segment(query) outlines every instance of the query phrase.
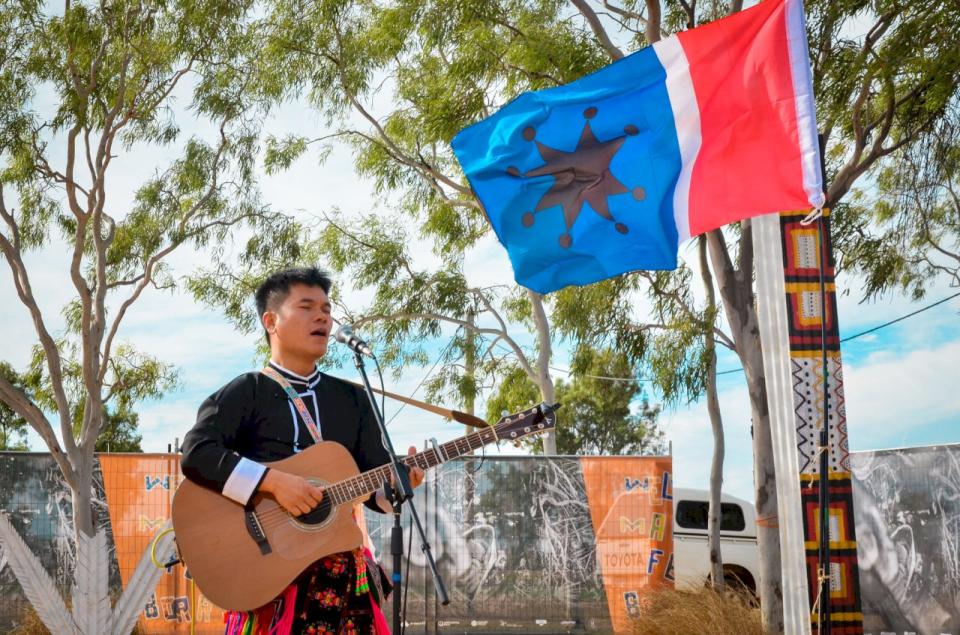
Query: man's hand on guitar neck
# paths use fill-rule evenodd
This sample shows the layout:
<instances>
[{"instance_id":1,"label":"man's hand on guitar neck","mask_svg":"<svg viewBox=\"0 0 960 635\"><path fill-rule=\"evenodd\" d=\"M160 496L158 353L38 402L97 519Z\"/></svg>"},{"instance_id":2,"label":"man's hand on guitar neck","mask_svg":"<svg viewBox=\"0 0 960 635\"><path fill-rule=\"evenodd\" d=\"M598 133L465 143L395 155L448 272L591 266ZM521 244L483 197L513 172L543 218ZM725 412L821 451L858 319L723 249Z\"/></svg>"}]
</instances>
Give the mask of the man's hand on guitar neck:
<instances>
[{"instance_id":1,"label":"man's hand on guitar neck","mask_svg":"<svg viewBox=\"0 0 960 635\"><path fill-rule=\"evenodd\" d=\"M415 488L422 484L425 477L425 473L423 469L412 465L409 469L409 478L411 487ZM392 505L385 495L381 488L377 492L375 496L376 503L384 513L391 513L393 510ZM416 455L417 451L416 446L410 446L408 450L408 456ZM394 478L391 474L391 486L394 482Z\"/></svg>"},{"instance_id":2,"label":"man's hand on guitar neck","mask_svg":"<svg viewBox=\"0 0 960 635\"><path fill-rule=\"evenodd\" d=\"M412 489L418 487L423 481L425 477L425 473L423 469L412 465L409 470L409 478ZM415 446L410 446L408 450L408 456L412 456L416 454L417 450Z\"/></svg>"},{"instance_id":3,"label":"man's hand on guitar neck","mask_svg":"<svg viewBox=\"0 0 960 635\"><path fill-rule=\"evenodd\" d=\"M269 469L258 490L273 496L281 506L294 516L305 514L315 508L322 500L324 493L323 488L311 484L302 477L275 469Z\"/></svg>"}]
</instances>

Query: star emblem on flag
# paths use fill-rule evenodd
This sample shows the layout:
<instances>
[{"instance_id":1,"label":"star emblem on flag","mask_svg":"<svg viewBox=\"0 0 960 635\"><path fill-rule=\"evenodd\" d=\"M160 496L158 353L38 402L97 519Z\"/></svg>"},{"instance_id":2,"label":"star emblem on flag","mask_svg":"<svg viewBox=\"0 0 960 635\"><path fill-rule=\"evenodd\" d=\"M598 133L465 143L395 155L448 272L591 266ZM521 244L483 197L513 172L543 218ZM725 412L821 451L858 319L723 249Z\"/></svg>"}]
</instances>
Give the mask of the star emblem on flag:
<instances>
[{"instance_id":1,"label":"star emblem on flag","mask_svg":"<svg viewBox=\"0 0 960 635\"><path fill-rule=\"evenodd\" d=\"M514 165L508 168L507 173L514 177L531 178L549 175L554 177L554 184L542 195L533 212L525 212L521 219L524 227L532 227L535 221L535 214L558 206L562 208L567 231L560 236L559 243L564 248L569 248L572 244L571 230L579 217L585 203L599 216L615 223L614 227L621 235L629 232L627 225L616 220L610 212L608 197L632 191L610 171L610 164L628 136L636 135L639 131L637 127L631 124L624 127L624 135L604 141L597 139L589 123L599 112L595 106L584 110L585 123L576 148L571 152L556 149L536 140L536 130L532 127L525 128L522 133L524 140L536 143L537 150L546 164L522 174ZM632 190L635 200L642 200L645 195L643 188L637 187Z\"/></svg>"}]
</instances>

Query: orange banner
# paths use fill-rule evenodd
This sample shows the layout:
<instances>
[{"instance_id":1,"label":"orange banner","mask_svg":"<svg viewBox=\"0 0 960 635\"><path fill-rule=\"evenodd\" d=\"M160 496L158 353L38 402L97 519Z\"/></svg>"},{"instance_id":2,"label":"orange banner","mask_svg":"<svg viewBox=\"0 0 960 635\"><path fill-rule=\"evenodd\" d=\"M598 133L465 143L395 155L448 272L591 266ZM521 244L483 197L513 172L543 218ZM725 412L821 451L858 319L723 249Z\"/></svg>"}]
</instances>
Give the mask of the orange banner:
<instances>
[{"instance_id":1,"label":"orange banner","mask_svg":"<svg viewBox=\"0 0 960 635\"><path fill-rule=\"evenodd\" d=\"M170 518L172 497L180 480L179 459L178 455L156 454L100 454L100 461L122 583L126 587L141 557L158 531ZM166 569L153 595L148 599L139 619L140 632L147 634L168 633L223 633L223 611L210 603L196 588L182 564Z\"/></svg>"},{"instance_id":2,"label":"orange banner","mask_svg":"<svg viewBox=\"0 0 960 635\"><path fill-rule=\"evenodd\" d=\"M673 587L673 538L672 459L668 457L582 457L581 464L596 540L597 559L603 578L611 620L616 633L631 633L631 617L638 616L642 606L644 592L659 587Z\"/></svg>"}]
</instances>

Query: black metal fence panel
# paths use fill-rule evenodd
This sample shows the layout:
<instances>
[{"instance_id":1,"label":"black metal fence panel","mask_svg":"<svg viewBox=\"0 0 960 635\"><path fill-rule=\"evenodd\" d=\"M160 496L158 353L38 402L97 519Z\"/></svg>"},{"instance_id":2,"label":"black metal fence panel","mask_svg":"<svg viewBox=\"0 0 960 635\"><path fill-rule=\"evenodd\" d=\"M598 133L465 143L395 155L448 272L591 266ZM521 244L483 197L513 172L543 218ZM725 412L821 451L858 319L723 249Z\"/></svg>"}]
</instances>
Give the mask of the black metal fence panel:
<instances>
[{"instance_id":1,"label":"black metal fence panel","mask_svg":"<svg viewBox=\"0 0 960 635\"><path fill-rule=\"evenodd\" d=\"M960 634L960 444L855 453L851 454L858 553L864 616L864 632L869 633L909 633Z\"/></svg>"},{"instance_id":2,"label":"black metal fence panel","mask_svg":"<svg viewBox=\"0 0 960 635\"><path fill-rule=\"evenodd\" d=\"M403 586L394 591L404 597L408 633L612 632L611 612L624 615L636 610L638 591L655 580L669 585L672 573L671 513L650 515L650 500L667 503L670 459L649 457L510 457L484 458L478 456L449 461L430 473L414 499L451 600L448 606L438 604L418 535L411 528L408 510L401 517L408 557ZM176 455L109 455L96 463L92 497L98 528L107 532L110 554L110 590L115 599L146 544L168 517L170 499L180 478ZM49 454L0 452L0 505L65 597L69 598L74 555L71 493ZM166 571L156 593L146 602L139 625L140 633L222 633L222 612L197 593L181 565ZM0 633L15 629L28 618L30 608L0 546ZM366 512L366 524L377 554L387 571L392 569L389 540L393 516ZM627 554L631 563L607 562L597 554ZM383 606L390 621L392 603Z\"/></svg>"}]
</instances>

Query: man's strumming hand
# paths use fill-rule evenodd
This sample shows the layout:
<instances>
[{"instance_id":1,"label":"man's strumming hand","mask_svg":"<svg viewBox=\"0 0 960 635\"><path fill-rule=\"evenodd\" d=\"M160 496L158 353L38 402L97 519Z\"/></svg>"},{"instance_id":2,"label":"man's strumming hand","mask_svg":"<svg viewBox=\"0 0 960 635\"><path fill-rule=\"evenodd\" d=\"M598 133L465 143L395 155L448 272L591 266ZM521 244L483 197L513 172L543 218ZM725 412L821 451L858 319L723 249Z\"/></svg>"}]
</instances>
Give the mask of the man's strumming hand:
<instances>
[{"instance_id":1,"label":"man's strumming hand","mask_svg":"<svg viewBox=\"0 0 960 635\"><path fill-rule=\"evenodd\" d=\"M269 494L285 509L294 516L305 514L315 508L322 500L324 493L323 488L311 484L303 477L271 468L267 473L259 488L259 491Z\"/></svg>"}]
</instances>

